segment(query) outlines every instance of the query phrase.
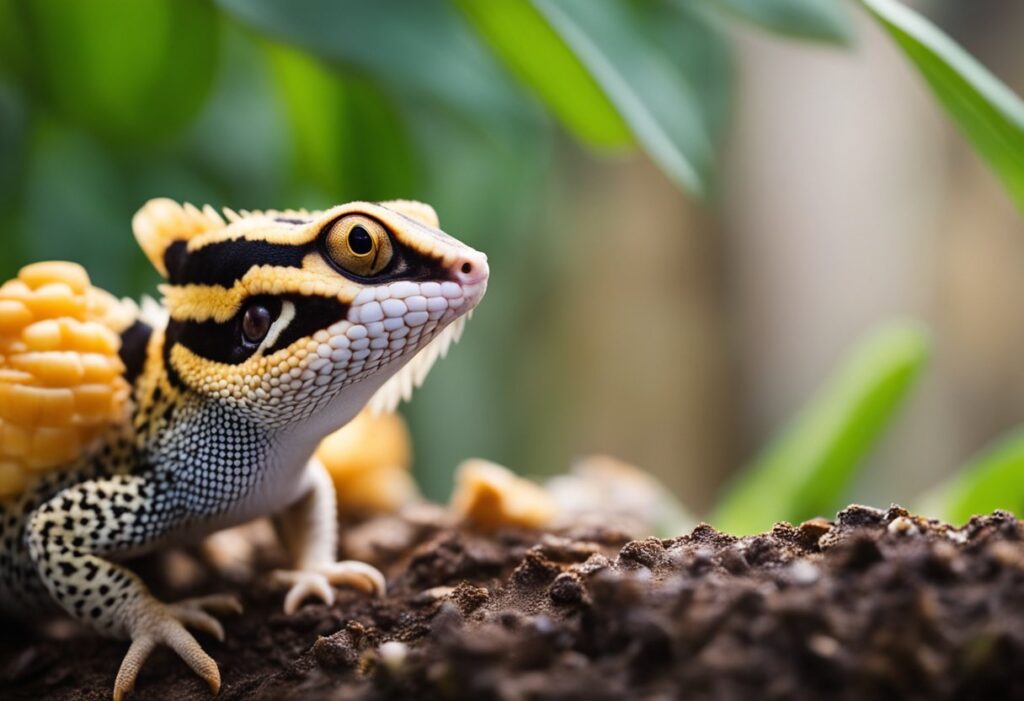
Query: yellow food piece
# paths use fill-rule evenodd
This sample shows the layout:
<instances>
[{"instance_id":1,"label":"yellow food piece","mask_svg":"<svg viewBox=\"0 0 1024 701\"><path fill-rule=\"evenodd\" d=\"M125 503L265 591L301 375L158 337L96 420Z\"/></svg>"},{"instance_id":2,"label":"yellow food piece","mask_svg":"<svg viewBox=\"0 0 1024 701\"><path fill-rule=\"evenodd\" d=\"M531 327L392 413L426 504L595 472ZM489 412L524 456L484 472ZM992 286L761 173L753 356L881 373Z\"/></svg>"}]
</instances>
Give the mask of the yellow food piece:
<instances>
[{"instance_id":1,"label":"yellow food piece","mask_svg":"<svg viewBox=\"0 0 1024 701\"><path fill-rule=\"evenodd\" d=\"M33 317L32 313L26 305L20 301L12 299L0 299L0 335L14 334L27 325L32 321Z\"/></svg>"},{"instance_id":2,"label":"yellow food piece","mask_svg":"<svg viewBox=\"0 0 1024 701\"><path fill-rule=\"evenodd\" d=\"M0 286L0 498L18 494L36 474L69 464L111 425L124 419L130 388L122 376L124 369L118 354L121 330L131 323L132 311L108 293L91 287L87 272L75 263L47 262L23 267L17 278Z\"/></svg>"},{"instance_id":3,"label":"yellow food piece","mask_svg":"<svg viewBox=\"0 0 1024 701\"><path fill-rule=\"evenodd\" d=\"M495 530L502 527L540 528L551 522L556 513L556 506L548 494L538 485L517 475L500 465L481 459L471 459L462 463L456 470L456 484L449 507L460 521L484 530Z\"/></svg>"},{"instance_id":4,"label":"yellow food piece","mask_svg":"<svg viewBox=\"0 0 1024 701\"><path fill-rule=\"evenodd\" d=\"M18 279L25 283L30 289L38 289L53 283L60 283L68 286L76 295L82 295L90 288L90 279L84 268L77 264L61 261L49 261L27 265L19 271Z\"/></svg>"},{"instance_id":5,"label":"yellow food piece","mask_svg":"<svg viewBox=\"0 0 1024 701\"><path fill-rule=\"evenodd\" d=\"M357 514L393 512L417 498L418 491L409 471L411 464L411 442L405 421L399 414L385 414L377 415L364 411L348 424L323 440L316 455L327 468L335 485L339 511L343 514Z\"/></svg>"},{"instance_id":6,"label":"yellow food piece","mask_svg":"<svg viewBox=\"0 0 1024 701\"><path fill-rule=\"evenodd\" d=\"M27 483L28 479L22 467L19 463L8 461L0 461L0 498L16 495L20 493Z\"/></svg>"}]
</instances>

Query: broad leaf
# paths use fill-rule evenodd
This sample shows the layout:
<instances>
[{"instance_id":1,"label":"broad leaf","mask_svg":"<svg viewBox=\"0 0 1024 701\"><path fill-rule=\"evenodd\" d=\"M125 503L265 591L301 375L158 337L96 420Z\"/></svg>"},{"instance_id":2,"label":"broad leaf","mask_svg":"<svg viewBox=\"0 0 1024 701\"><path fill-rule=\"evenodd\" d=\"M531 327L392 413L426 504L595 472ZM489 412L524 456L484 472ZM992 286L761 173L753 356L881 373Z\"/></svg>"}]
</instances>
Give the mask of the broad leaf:
<instances>
[{"instance_id":1,"label":"broad leaf","mask_svg":"<svg viewBox=\"0 0 1024 701\"><path fill-rule=\"evenodd\" d=\"M456 4L479 32L485 37L492 50L519 79L532 88L571 133L584 142L598 146L616 146L631 142L630 133L615 108L578 58L531 3L521 0L456 0Z\"/></svg>"},{"instance_id":2,"label":"broad leaf","mask_svg":"<svg viewBox=\"0 0 1024 701\"><path fill-rule=\"evenodd\" d=\"M275 0L217 0L217 4L228 13L268 36L302 47L329 61L372 77L384 85L393 96L431 100L490 121L497 115L526 115L525 109L515 87L484 48L456 10L440 0L390 0L386 2L366 2L358 0L295 0L286 3Z\"/></svg>"},{"instance_id":3,"label":"broad leaf","mask_svg":"<svg viewBox=\"0 0 1024 701\"><path fill-rule=\"evenodd\" d=\"M11 54L3 60L25 85L70 119L114 141L143 142L159 141L181 129L194 116L209 91L216 64L218 41L218 22L215 11L201 0L111 0L95 3L61 2L57 0L41 0L15 3L5 19L17 23L5 30L20 41L4 49ZM29 51L28 56L19 55L18 51Z\"/></svg>"},{"instance_id":4,"label":"broad leaf","mask_svg":"<svg viewBox=\"0 0 1024 701\"><path fill-rule=\"evenodd\" d=\"M710 520L718 528L731 533L746 534L770 528L778 519L796 523L813 517L831 515L863 459L887 426L927 359L929 344L926 333L912 323L902 323L883 327L861 343L799 415L737 479Z\"/></svg>"},{"instance_id":5,"label":"broad leaf","mask_svg":"<svg viewBox=\"0 0 1024 701\"><path fill-rule=\"evenodd\" d=\"M1024 102L970 55L932 24L907 7L894 0L859 0L889 33L922 75L937 98L981 156L986 159L1019 207L1024 211Z\"/></svg>"},{"instance_id":6,"label":"broad leaf","mask_svg":"<svg viewBox=\"0 0 1024 701\"><path fill-rule=\"evenodd\" d=\"M637 141L666 174L683 187L699 195L708 192L712 157L711 141L699 110L699 98L682 73L646 25L639 5L608 0L532 0L534 4L588 70L629 126Z\"/></svg>"},{"instance_id":7,"label":"broad leaf","mask_svg":"<svg viewBox=\"0 0 1024 701\"><path fill-rule=\"evenodd\" d=\"M412 190L412 166L407 139L395 114L393 105L364 80L354 79L345 80L310 56L287 47L275 46L269 49L273 70L293 127L299 170L317 184L330 199L338 201L365 199L379 200L409 195Z\"/></svg>"},{"instance_id":8,"label":"broad leaf","mask_svg":"<svg viewBox=\"0 0 1024 701\"><path fill-rule=\"evenodd\" d=\"M731 12L772 31L795 37L842 44L848 44L852 38L850 19L840 0L708 0Z\"/></svg>"}]
</instances>

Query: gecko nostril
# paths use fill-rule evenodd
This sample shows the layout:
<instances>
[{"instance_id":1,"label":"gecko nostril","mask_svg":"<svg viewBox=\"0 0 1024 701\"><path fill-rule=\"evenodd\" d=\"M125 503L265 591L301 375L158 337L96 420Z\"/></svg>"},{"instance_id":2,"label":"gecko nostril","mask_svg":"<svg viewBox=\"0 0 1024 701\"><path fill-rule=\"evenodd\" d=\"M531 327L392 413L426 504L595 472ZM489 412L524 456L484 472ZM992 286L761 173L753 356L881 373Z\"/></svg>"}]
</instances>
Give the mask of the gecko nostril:
<instances>
[{"instance_id":1,"label":"gecko nostril","mask_svg":"<svg viewBox=\"0 0 1024 701\"><path fill-rule=\"evenodd\" d=\"M467 275L471 273L473 268L470 262L464 262L461 267L461 272Z\"/></svg>"}]
</instances>

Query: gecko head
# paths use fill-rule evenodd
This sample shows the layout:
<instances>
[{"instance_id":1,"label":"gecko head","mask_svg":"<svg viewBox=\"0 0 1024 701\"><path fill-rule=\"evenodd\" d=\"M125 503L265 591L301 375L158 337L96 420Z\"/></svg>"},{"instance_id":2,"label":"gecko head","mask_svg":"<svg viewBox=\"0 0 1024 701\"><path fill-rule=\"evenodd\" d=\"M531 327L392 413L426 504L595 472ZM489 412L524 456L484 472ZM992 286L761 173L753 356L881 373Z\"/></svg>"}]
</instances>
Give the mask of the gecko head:
<instances>
[{"instance_id":1,"label":"gecko head","mask_svg":"<svg viewBox=\"0 0 1024 701\"><path fill-rule=\"evenodd\" d=\"M417 202L348 203L320 212L288 211L244 212L201 210L167 200L152 200L134 218L133 227L143 250L168 281L161 289L169 316L161 350L168 380L179 389L228 406L270 429L296 428L322 435L344 424L372 400L381 408L391 408L409 395L434 360L456 339L466 318L484 295L488 279L487 257L441 231L433 208Z\"/></svg>"}]
</instances>

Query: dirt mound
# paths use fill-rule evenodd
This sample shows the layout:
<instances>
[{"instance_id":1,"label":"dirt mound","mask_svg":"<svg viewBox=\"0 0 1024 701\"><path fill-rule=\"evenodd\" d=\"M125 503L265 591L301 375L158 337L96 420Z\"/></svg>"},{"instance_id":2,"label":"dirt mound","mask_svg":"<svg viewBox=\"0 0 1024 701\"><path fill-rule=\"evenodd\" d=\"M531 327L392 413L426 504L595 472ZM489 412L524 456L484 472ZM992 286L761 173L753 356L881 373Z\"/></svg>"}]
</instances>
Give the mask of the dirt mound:
<instances>
[{"instance_id":1,"label":"dirt mound","mask_svg":"<svg viewBox=\"0 0 1024 701\"><path fill-rule=\"evenodd\" d=\"M293 617L280 613L280 596L259 583L230 585L207 574L186 590L159 592L168 597L227 589L237 591L248 605L244 616L226 619L227 642L201 641L221 666L224 683L220 699L609 699L1024 698L1024 546L1024 531L1016 517L1000 512L974 519L962 530L917 518L896 507L886 511L850 506L834 522L814 521L796 527L780 524L767 534L737 539L702 525L679 538L630 540L620 533L599 531L553 534L502 532L488 536L448 528L394 524L406 542L395 548L395 537L378 551L392 588L387 598L371 602L343 592L334 606L308 605ZM6 627L0 650L0 695L8 699L107 699L125 645L74 631L55 641ZM141 673L133 699L211 699L209 692L169 651L159 651Z\"/></svg>"}]
</instances>

